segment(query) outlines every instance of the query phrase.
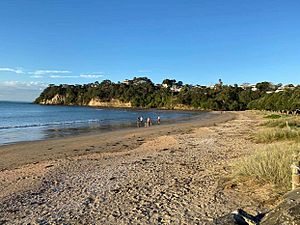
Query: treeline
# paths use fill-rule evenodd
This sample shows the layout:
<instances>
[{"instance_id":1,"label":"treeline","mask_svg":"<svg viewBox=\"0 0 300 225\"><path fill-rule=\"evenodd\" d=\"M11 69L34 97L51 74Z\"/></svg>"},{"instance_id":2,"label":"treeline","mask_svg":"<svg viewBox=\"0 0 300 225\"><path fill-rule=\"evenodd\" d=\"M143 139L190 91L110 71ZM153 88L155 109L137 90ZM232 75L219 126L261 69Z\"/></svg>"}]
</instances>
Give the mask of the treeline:
<instances>
[{"instance_id":1,"label":"treeline","mask_svg":"<svg viewBox=\"0 0 300 225\"><path fill-rule=\"evenodd\" d=\"M292 112L299 113L300 107L300 86L298 86L293 89L289 89L278 93L266 94L262 96L262 97L252 101L248 104L248 108L251 109L268 110L281 112L292 113Z\"/></svg>"},{"instance_id":2,"label":"treeline","mask_svg":"<svg viewBox=\"0 0 300 225\"><path fill-rule=\"evenodd\" d=\"M295 110L300 108L299 98L300 100L300 87L291 87L287 90L283 90L277 93L270 93L276 90L282 85L273 85L268 82L262 82L252 86L224 85L221 81L212 87L196 85L196 86L184 84L180 81L166 79L160 84L155 85L151 80L145 77L142 77L115 83L109 80L82 85L49 85L35 101L35 103L52 104L48 101L58 96L61 98L54 104L77 105L88 105L91 100L98 100L104 102L109 102L116 99L122 102L126 103L130 102L133 107L152 108L166 108L171 109L179 106L197 109L212 110L234 110L257 109L276 110L274 111L285 110Z\"/></svg>"}]
</instances>

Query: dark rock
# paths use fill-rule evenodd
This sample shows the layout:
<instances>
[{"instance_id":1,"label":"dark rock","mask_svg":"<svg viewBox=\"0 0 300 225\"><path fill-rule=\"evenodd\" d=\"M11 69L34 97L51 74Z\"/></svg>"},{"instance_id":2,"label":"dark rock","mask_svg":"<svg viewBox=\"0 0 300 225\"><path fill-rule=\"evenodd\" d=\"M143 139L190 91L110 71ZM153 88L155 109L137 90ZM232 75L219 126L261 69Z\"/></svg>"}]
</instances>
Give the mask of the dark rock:
<instances>
[{"instance_id":1,"label":"dark rock","mask_svg":"<svg viewBox=\"0 0 300 225\"><path fill-rule=\"evenodd\" d=\"M284 224L289 224L300 225L300 188L298 188L288 193L284 196L284 200L275 208L268 214L266 216L263 220L261 224L263 225Z\"/></svg>"},{"instance_id":2,"label":"dark rock","mask_svg":"<svg viewBox=\"0 0 300 225\"><path fill-rule=\"evenodd\" d=\"M45 166L45 168L49 168L55 166L52 164Z\"/></svg>"},{"instance_id":3,"label":"dark rock","mask_svg":"<svg viewBox=\"0 0 300 225\"><path fill-rule=\"evenodd\" d=\"M251 225L255 224L266 225L272 225L279 224L283 225L288 224L300 225L300 187L288 193L283 197L284 199L280 204L267 214L264 217L264 214L260 214L256 216L253 216L240 209L236 212L225 216L220 218L216 218L213 224L236 225Z\"/></svg>"},{"instance_id":4,"label":"dark rock","mask_svg":"<svg viewBox=\"0 0 300 225\"><path fill-rule=\"evenodd\" d=\"M120 189L116 188L117 189L112 189L112 192L116 193L116 194L120 192Z\"/></svg>"},{"instance_id":5,"label":"dark rock","mask_svg":"<svg viewBox=\"0 0 300 225\"><path fill-rule=\"evenodd\" d=\"M213 223L215 225L256 225L260 224L261 219L263 218L264 214L258 214L257 216L253 216L249 214L243 210L242 209L238 209L238 210L230 214L228 214L222 217L215 219Z\"/></svg>"}]
</instances>

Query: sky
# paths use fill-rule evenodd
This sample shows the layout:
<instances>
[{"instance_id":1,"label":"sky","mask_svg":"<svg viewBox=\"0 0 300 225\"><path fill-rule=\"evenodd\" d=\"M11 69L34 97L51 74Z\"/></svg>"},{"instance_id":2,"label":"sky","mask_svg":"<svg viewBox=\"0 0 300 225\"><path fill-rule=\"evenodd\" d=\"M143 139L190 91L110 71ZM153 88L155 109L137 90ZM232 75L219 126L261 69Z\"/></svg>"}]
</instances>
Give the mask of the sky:
<instances>
[{"instance_id":1,"label":"sky","mask_svg":"<svg viewBox=\"0 0 300 225\"><path fill-rule=\"evenodd\" d=\"M149 0L145 1L135 0L0 0L0 100L11 100L32 101L49 84L76 84L89 83L106 79L116 82L140 76L146 76L156 83L161 83L164 78L173 78L189 84L211 85L221 78L225 84L257 83L263 81L270 81L274 83L300 83L300 0Z\"/></svg>"}]
</instances>

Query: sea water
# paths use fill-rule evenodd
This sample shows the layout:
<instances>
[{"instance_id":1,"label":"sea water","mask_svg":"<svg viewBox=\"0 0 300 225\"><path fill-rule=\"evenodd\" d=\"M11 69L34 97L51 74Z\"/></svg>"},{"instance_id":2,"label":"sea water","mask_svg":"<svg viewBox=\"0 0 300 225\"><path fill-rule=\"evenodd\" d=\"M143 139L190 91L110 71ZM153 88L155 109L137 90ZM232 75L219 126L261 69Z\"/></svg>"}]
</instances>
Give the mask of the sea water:
<instances>
[{"instance_id":1,"label":"sea water","mask_svg":"<svg viewBox=\"0 0 300 225\"><path fill-rule=\"evenodd\" d=\"M158 115L159 115L163 124L169 123L183 119L192 118L195 114L199 115L199 113L194 113L182 111L152 110L111 109L107 108L98 108L74 106L59 106L39 105L30 103L18 102L0 102L0 145L25 141L30 141L57 138L73 135L77 135L92 132L104 132L110 130L123 128L136 127L136 118L141 116L145 119L150 117L154 123ZM207 116L207 113L202 112L202 116Z\"/></svg>"}]
</instances>

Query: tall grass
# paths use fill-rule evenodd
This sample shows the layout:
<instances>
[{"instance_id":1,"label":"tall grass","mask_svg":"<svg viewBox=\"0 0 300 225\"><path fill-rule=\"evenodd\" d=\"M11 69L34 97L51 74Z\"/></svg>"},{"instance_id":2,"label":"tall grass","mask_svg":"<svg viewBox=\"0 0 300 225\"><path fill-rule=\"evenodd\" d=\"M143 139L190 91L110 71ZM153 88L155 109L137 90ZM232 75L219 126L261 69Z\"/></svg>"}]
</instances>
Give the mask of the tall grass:
<instances>
[{"instance_id":1,"label":"tall grass","mask_svg":"<svg viewBox=\"0 0 300 225\"><path fill-rule=\"evenodd\" d=\"M264 118L273 119L277 119L282 118L282 115L276 114L271 114L264 116Z\"/></svg>"},{"instance_id":2,"label":"tall grass","mask_svg":"<svg viewBox=\"0 0 300 225\"><path fill-rule=\"evenodd\" d=\"M243 158L234 165L234 169L235 175L243 180L252 179L260 183L265 184L267 183L273 185L281 192L285 192L291 189L291 165L294 160L295 154L300 161L300 117L292 116L280 117L272 115L268 116L268 120L262 123L262 125L258 131L254 133L254 140L259 143L266 143L263 148L257 149L249 156Z\"/></svg>"},{"instance_id":3,"label":"tall grass","mask_svg":"<svg viewBox=\"0 0 300 225\"><path fill-rule=\"evenodd\" d=\"M292 128L300 128L300 117L292 116L289 117L277 119L269 120L263 123L262 125L269 127L276 127L283 128L288 126Z\"/></svg>"},{"instance_id":4,"label":"tall grass","mask_svg":"<svg viewBox=\"0 0 300 225\"><path fill-rule=\"evenodd\" d=\"M286 128L267 128L259 131L254 135L255 137L256 142L261 143L271 143L275 141L279 141L292 140L298 142L300 142L300 129L296 128L284 127Z\"/></svg>"},{"instance_id":5,"label":"tall grass","mask_svg":"<svg viewBox=\"0 0 300 225\"><path fill-rule=\"evenodd\" d=\"M291 186L291 169L290 167L296 154L299 158L300 148L300 144L294 144L280 143L266 146L262 149L258 150L252 155L244 158L234 165L235 171L237 176L244 178L248 177L254 179L259 182L264 183L269 183L274 185L280 190L285 191L290 190Z\"/></svg>"},{"instance_id":6,"label":"tall grass","mask_svg":"<svg viewBox=\"0 0 300 225\"><path fill-rule=\"evenodd\" d=\"M255 133L254 137L257 142L262 143L270 143L275 141L286 140L293 140L299 143L300 139L300 117L291 116L289 117L269 120L263 123L264 128Z\"/></svg>"}]
</instances>

